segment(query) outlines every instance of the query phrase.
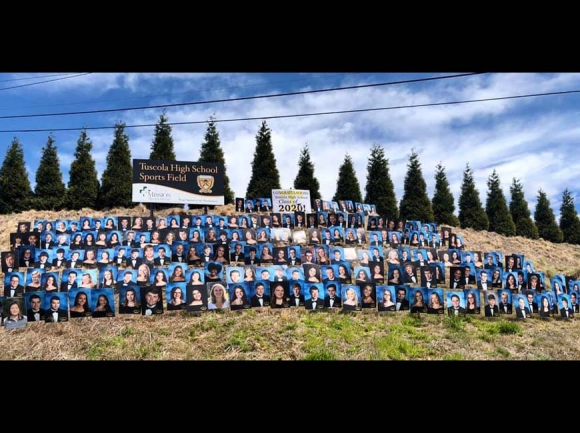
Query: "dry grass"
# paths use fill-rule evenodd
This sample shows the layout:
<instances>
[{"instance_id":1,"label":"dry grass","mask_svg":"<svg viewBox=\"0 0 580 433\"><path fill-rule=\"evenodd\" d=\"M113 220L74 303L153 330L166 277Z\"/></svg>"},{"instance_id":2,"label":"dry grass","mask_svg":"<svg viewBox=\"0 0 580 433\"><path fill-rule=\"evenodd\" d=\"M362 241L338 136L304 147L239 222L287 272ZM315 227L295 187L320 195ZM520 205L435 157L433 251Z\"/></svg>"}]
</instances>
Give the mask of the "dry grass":
<instances>
[{"instance_id":1,"label":"dry grass","mask_svg":"<svg viewBox=\"0 0 580 433\"><path fill-rule=\"evenodd\" d=\"M455 318L425 315L417 316L406 313L381 314L377 312L344 313L336 311L312 312L294 309L285 310L254 309L247 311L219 311L196 315L185 312L167 312L163 315L151 317L119 315L113 318L93 319L74 319L67 323L30 323L26 328L11 330L0 329L0 359L23 360L298 360L310 359L331 360L401 359L424 360L567 360L580 358L580 342L576 337L580 331L580 318L568 321L553 319L543 320L532 318L520 323L514 317L495 319L480 317ZM580 275L580 246L535 241L517 237L508 238L492 233L456 229L464 238L468 249L478 251L501 251L505 254L521 253L548 277L556 273L575 276ZM134 215L150 216L146 207L98 212L86 209L76 212L26 212L21 214L0 216L0 245L9 246L9 233L15 230L19 221L62 218L77 219L82 215ZM225 215L232 214L233 207L218 207L214 213ZM161 215L177 214L184 210L176 208L155 213Z\"/></svg>"}]
</instances>

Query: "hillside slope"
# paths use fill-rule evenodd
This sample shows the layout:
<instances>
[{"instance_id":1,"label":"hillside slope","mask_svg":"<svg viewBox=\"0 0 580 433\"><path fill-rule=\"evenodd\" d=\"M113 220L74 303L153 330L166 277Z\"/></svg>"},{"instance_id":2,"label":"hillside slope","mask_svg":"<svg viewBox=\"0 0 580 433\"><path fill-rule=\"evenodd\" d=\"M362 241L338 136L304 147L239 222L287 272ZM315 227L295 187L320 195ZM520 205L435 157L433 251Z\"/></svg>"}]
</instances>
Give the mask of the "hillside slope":
<instances>
[{"instance_id":1,"label":"hillside slope","mask_svg":"<svg viewBox=\"0 0 580 433\"><path fill-rule=\"evenodd\" d=\"M10 330L0 329L0 359L84 360L88 359L117 360L149 359L230 360L318 359L325 360L405 359L422 360L458 359L481 360L509 360L580 359L580 318L571 320L534 318L521 322L514 317L490 318L478 317L452 318L445 315L412 315L408 313L379 313L375 311L344 313L335 311L313 312L302 309L269 310L252 309L248 311L221 311L197 315L185 312L170 312L152 317L119 315L103 319L85 318L57 324L32 323L22 329ZM546 272L547 281L554 273L577 277L580 273L580 246L553 243L516 237L508 238L493 233L453 229L464 238L467 250L524 254L526 260L531 260L537 270ZM18 222L60 218L77 219L81 216L128 215L148 217L151 213L144 206L95 213L89 209L72 212L27 212L20 214L0 216L0 245L7 251L9 244L9 233L16 230ZM214 213L224 215L233 214L233 207L217 207ZM156 215L180 214L183 209L160 210ZM203 212L188 211L195 215Z\"/></svg>"}]
</instances>

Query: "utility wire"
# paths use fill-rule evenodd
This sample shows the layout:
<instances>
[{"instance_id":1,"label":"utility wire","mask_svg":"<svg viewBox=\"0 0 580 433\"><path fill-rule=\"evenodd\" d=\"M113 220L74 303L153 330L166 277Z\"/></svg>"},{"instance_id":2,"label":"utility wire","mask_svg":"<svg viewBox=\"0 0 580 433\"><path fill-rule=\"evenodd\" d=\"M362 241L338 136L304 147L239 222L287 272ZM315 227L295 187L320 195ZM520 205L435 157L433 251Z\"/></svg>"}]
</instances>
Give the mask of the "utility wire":
<instances>
[{"instance_id":1,"label":"utility wire","mask_svg":"<svg viewBox=\"0 0 580 433\"><path fill-rule=\"evenodd\" d=\"M180 103L135 107L84 111L53 113L13 115L0 116L0 119L29 118L38 117L46 117L89 114L104 113L164 108L183 106L200 105L227 102L242 101L300 95L336 91L385 86L391 85L430 81L476 75L482 73L467 73L462 74L407 80L360 85L322 89L282 93L266 95L258 95L234 98L229 98L205 101L199 101Z\"/></svg>"},{"instance_id":2,"label":"utility wire","mask_svg":"<svg viewBox=\"0 0 580 433\"><path fill-rule=\"evenodd\" d=\"M311 77L292 80L266 82L254 84L216 88L208 88L200 90L160 94L137 96L132 97L103 100L99 100L75 102L64 102L56 104L48 104L36 105L32 107L15 107L20 109L33 108L73 105L95 104L142 99L183 95L195 93L200 93L201 91L208 92L222 91L235 89L283 84L306 81L325 79L346 75L344 72L340 74L331 74L323 76ZM0 108L0 110L8 110L4 108Z\"/></svg>"},{"instance_id":3,"label":"utility wire","mask_svg":"<svg viewBox=\"0 0 580 433\"><path fill-rule=\"evenodd\" d=\"M510 96L469 100L410 105L359 109L309 113L269 116L251 117L227 119L213 119L213 123L219 123L243 121L266 120L273 119L292 118L327 115L355 113L414 108L464 104L468 103L485 102L503 100L529 98L534 97L564 95L569 94L580 93L580 90L566 91ZM104 126L101 127L63 128L36 129L0 130L0 133L13 133L17 132L22 133L36 132L59 131L94 130L112 129L117 126ZM168 122L167 125L178 125L205 124L209 120L201 121L177 122ZM125 125L125 128L152 127L158 124L141 124L139 125Z\"/></svg>"},{"instance_id":4,"label":"utility wire","mask_svg":"<svg viewBox=\"0 0 580 433\"><path fill-rule=\"evenodd\" d=\"M73 76L69 76L61 78L57 78L52 80L48 80L39 82L24 84L16 86L3 88L0 88L0 91L13 89L31 86L41 84L68 79L91 74L92 73L81 73L83 74L78 74Z\"/></svg>"},{"instance_id":5,"label":"utility wire","mask_svg":"<svg viewBox=\"0 0 580 433\"><path fill-rule=\"evenodd\" d=\"M0 83L9 82L19 81L35 79L51 78L64 76L68 76L72 75L69 73L65 73L67 74L56 74L41 76L24 77L18 78L8 79L4 80L0 80Z\"/></svg>"}]
</instances>

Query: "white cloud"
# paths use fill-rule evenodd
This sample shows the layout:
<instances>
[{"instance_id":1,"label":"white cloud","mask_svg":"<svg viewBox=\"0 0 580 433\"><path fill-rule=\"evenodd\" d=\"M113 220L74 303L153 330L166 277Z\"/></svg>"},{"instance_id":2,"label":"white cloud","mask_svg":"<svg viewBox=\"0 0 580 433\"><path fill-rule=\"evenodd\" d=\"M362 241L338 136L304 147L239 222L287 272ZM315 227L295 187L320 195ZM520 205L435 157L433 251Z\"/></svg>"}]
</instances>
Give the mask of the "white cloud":
<instances>
[{"instance_id":1,"label":"white cloud","mask_svg":"<svg viewBox=\"0 0 580 433\"><path fill-rule=\"evenodd\" d=\"M457 205L464 168L470 163L481 199L485 205L488 175L496 168L508 201L511 182L514 177L521 179L532 213L538 189L546 191L553 206L558 203L565 187L574 188L578 164L569 157L580 135L577 119L577 95L551 96L355 113L271 119L266 121L272 132L272 143L283 188L291 186L296 175L300 151L307 142L324 198L334 196L339 168L347 152L352 157L363 195L366 182L366 170L371 144L376 143L384 146L397 199L402 198L409 153L414 148L418 152L429 195L433 195L435 167L440 162L444 165ZM428 82L243 101L173 107L166 110L169 122L203 122L172 126L177 159L194 161L199 155L209 117L215 115L218 120L257 117L255 121L217 122L231 185L237 195L244 195L251 176L251 164L262 117L438 103L580 89L580 74L490 74ZM391 75L377 75L371 80L361 74L345 74L324 80L312 75L246 74L132 74L94 74L44 85L26 87L10 93L18 98L6 100L2 114L8 114L11 107L61 105L54 109L38 108L35 112L88 110L216 99L280 93L402 79ZM156 124L162 109L123 111L95 115L69 116L1 121L0 130L23 127L45 128L112 126L121 119L128 125ZM127 128L133 158L148 158L154 131L152 127ZM113 129L89 130L99 174L104 170L108 148L113 141ZM79 132L55 132L63 174L67 177ZM38 163L39 150L45 143L48 132L41 132L33 139L21 134L21 141L30 143L25 149L28 169L32 180ZM0 134L0 151L8 145L15 134Z\"/></svg>"}]
</instances>

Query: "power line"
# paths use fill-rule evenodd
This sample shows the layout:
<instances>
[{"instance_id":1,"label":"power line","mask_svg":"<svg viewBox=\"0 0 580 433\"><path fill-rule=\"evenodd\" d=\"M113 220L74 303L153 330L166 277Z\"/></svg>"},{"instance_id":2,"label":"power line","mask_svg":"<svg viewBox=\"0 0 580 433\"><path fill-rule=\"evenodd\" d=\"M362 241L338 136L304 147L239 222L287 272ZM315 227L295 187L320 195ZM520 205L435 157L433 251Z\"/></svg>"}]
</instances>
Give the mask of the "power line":
<instances>
[{"instance_id":1,"label":"power line","mask_svg":"<svg viewBox=\"0 0 580 433\"><path fill-rule=\"evenodd\" d=\"M61 78L57 78L52 80L48 80L39 82L24 84L16 86L3 88L0 88L0 91L13 89L31 86L48 83L51 82L58 81L66 79L75 78L77 77L92 74L90 73L81 73L83 74L78 74L73 76L69 76Z\"/></svg>"},{"instance_id":2,"label":"power line","mask_svg":"<svg viewBox=\"0 0 580 433\"><path fill-rule=\"evenodd\" d=\"M141 99L162 97L183 95L202 92L200 90L194 90L196 91L177 92L161 94L137 96L132 97L103 100L99 100L75 102L66 102L55 104L50 104L36 105L32 107L16 107L19 108L31 108L48 107L68 105L75 105L90 104L105 103ZM331 78L348 74L343 73L341 74L333 74L322 76L291 80L266 82L262 83L218 88L212 88L202 89L206 92L212 92L260 86L284 84L298 82L315 80ZM0 108L0 110L8 110L5 108Z\"/></svg>"},{"instance_id":3,"label":"power line","mask_svg":"<svg viewBox=\"0 0 580 433\"><path fill-rule=\"evenodd\" d=\"M69 73L65 73L67 74L56 74L41 76L24 77L18 78L8 79L4 80L0 80L0 83L9 82L19 81L35 79L51 78L64 76L68 76L72 75Z\"/></svg>"},{"instance_id":4,"label":"power line","mask_svg":"<svg viewBox=\"0 0 580 433\"><path fill-rule=\"evenodd\" d=\"M219 123L243 121L268 120L272 119L293 118L315 116L338 114L345 114L367 112L414 108L419 108L437 106L454 105L470 103L515 99L529 98L533 97L562 95L580 93L580 90L571 90L569 91L553 92L523 95L510 96L459 101L454 101L434 103L386 107L358 109L335 111L296 114L239 118L227 119L213 119L214 123ZM61 128L38 129L0 130L0 133L20 133L58 131L95 130L113 129L117 126L105 126L101 127ZM208 119L201 121L177 122L168 122L167 125L177 125L204 124L208 122ZM141 124L139 125L125 125L125 128L153 127L158 124Z\"/></svg>"},{"instance_id":5,"label":"power line","mask_svg":"<svg viewBox=\"0 0 580 433\"><path fill-rule=\"evenodd\" d=\"M227 102L242 101L290 96L337 91L376 87L400 84L404 84L430 81L476 75L483 73L467 73L461 74L408 80L349 86L324 89L317 89L305 91L290 92L266 95L256 95L252 96L204 101L199 101L180 103L135 107L84 111L71 112L15 115L0 116L0 119L28 118L39 117L48 117L74 115L91 114L152 109L165 108L183 106L200 105Z\"/></svg>"}]
</instances>

